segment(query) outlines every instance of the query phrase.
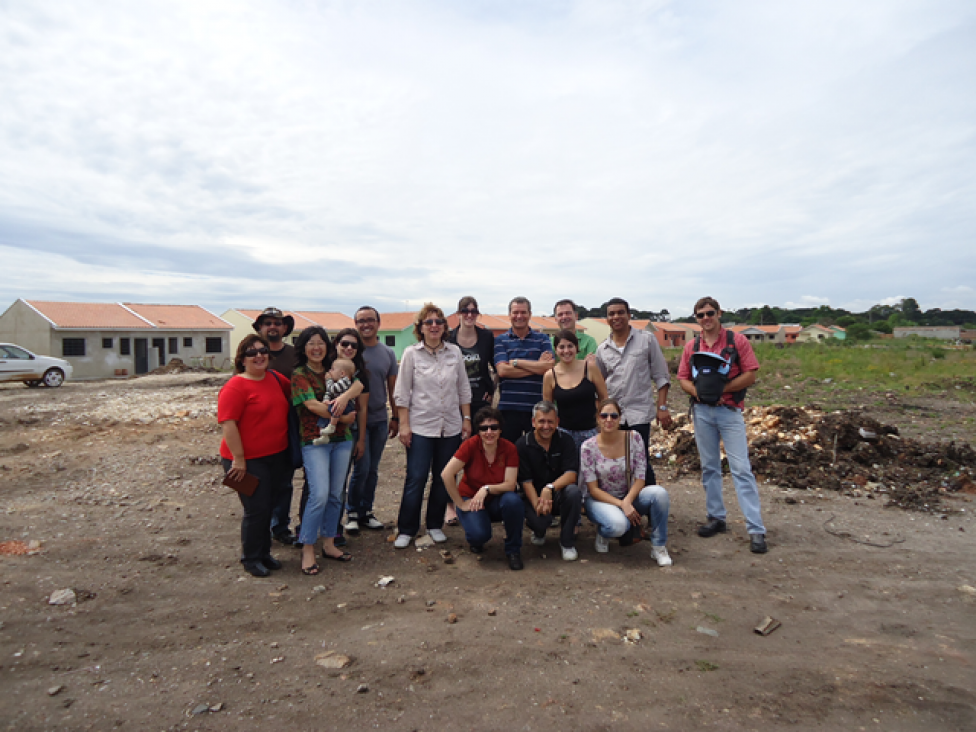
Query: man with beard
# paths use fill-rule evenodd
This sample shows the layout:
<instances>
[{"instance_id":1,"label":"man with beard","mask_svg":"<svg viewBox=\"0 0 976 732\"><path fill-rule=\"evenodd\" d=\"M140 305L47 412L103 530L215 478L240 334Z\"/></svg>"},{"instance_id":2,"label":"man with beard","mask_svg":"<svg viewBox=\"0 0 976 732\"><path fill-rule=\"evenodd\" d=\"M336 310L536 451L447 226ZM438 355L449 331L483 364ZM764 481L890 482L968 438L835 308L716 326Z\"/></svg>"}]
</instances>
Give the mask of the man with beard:
<instances>
[{"instance_id":1,"label":"man with beard","mask_svg":"<svg viewBox=\"0 0 976 732\"><path fill-rule=\"evenodd\" d=\"M268 307L260 314L252 325L253 329L268 341L270 346L269 369L277 372L290 379L295 365L295 349L291 344L285 343L283 339L293 332L295 322L293 316L284 314L278 308ZM272 537L283 544L293 545L297 537L290 531L290 511L293 495L292 486L294 471L287 471L285 478L288 484L282 486L279 492L279 499L273 510L271 524Z\"/></svg>"}]
</instances>

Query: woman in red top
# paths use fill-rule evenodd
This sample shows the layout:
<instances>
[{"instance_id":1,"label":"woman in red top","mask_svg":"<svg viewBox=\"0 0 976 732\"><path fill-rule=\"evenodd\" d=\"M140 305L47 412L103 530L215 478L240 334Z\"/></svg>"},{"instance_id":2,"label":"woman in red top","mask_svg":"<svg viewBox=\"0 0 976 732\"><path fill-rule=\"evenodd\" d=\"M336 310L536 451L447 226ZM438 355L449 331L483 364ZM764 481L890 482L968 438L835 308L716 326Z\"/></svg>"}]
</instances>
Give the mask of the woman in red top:
<instances>
[{"instance_id":1,"label":"woman in red top","mask_svg":"<svg viewBox=\"0 0 976 732\"><path fill-rule=\"evenodd\" d=\"M238 494L244 510L241 524L242 552L241 562L249 573L258 577L267 577L270 572L281 568L281 563L271 556L271 515L282 488L292 471L291 459L288 451L288 415L289 403L285 395L291 391L290 381L283 376L267 375L270 348L268 342L260 336L252 334L244 338L239 345L235 359L235 375L222 388L218 397L218 422L221 426L223 437L220 448L223 466L228 476L239 480L249 473L259 479L258 486L251 496Z\"/></svg>"},{"instance_id":2,"label":"woman in red top","mask_svg":"<svg viewBox=\"0 0 976 732\"><path fill-rule=\"evenodd\" d=\"M516 492L518 467L518 455L515 447L510 441L500 438L503 419L500 411L491 407L484 407L477 412L474 419L476 434L464 442L442 472L444 484L456 507L458 516L473 554L482 552L484 545L491 537L491 523L502 521L506 527L505 551L511 570L520 570L524 567L520 555L524 517L524 503ZM457 483L457 474L463 470L464 474L460 484Z\"/></svg>"}]
</instances>

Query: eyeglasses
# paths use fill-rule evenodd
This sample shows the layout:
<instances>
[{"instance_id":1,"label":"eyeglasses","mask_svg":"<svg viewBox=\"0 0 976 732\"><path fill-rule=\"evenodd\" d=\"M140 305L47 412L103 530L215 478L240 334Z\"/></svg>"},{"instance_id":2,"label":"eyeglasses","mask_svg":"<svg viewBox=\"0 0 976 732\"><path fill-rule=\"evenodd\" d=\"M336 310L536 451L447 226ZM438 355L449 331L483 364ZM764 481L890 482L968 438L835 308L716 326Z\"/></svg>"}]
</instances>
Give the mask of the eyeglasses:
<instances>
[{"instance_id":1,"label":"eyeglasses","mask_svg":"<svg viewBox=\"0 0 976 732\"><path fill-rule=\"evenodd\" d=\"M363 325L374 324L380 322L374 317L370 317L368 318L356 319L355 322L358 325Z\"/></svg>"},{"instance_id":2,"label":"eyeglasses","mask_svg":"<svg viewBox=\"0 0 976 732\"><path fill-rule=\"evenodd\" d=\"M461 315L472 316L476 316L480 314L480 311L476 308L466 308L457 312Z\"/></svg>"},{"instance_id":3,"label":"eyeglasses","mask_svg":"<svg viewBox=\"0 0 976 732\"><path fill-rule=\"evenodd\" d=\"M446 320L441 318L429 318L425 320L424 319L423 324L429 326L443 326L446 322Z\"/></svg>"},{"instance_id":4,"label":"eyeglasses","mask_svg":"<svg viewBox=\"0 0 976 732\"><path fill-rule=\"evenodd\" d=\"M695 313L696 319L702 319L706 317L713 317L718 313L714 310L709 310Z\"/></svg>"},{"instance_id":5,"label":"eyeglasses","mask_svg":"<svg viewBox=\"0 0 976 732\"><path fill-rule=\"evenodd\" d=\"M605 420L616 420L620 418L620 414L615 412L609 412L607 413L600 413L599 415L600 419Z\"/></svg>"},{"instance_id":6,"label":"eyeglasses","mask_svg":"<svg viewBox=\"0 0 976 732\"><path fill-rule=\"evenodd\" d=\"M482 424L478 426L478 432L499 431L501 428L499 424Z\"/></svg>"},{"instance_id":7,"label":"eyeglasses","mask_svg":"<svg viewBox=\"0 0 976 732\"><path fill-rule=\"evenodd\" d=\"M271 351L266 347L259 348L251 348L244 351L244 356L248 358L253 358L259 355L267 355Z\"/></svg>"},{"instance_id":8,"label":"eyeglasses","mask_svg":"<svg viewBox=\"0 0 976 732\"><path fill-rule=\"evenodd\" d=\"M359 345L357 341L340 341L339 346L343 348L353 348L358 349Z\"/></svg>"}]
</instances>

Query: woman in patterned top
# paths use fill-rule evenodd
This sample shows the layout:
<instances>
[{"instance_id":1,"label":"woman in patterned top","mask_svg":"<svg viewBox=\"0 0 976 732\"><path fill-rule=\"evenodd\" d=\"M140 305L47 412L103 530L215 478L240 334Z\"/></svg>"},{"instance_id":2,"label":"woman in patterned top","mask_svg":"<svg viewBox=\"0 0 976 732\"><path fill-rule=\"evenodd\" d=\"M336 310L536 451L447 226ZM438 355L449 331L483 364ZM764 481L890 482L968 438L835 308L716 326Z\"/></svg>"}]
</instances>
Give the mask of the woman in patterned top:
<instances>
[{"instance_id":1,"label":"woman in patterned top","mask_svg":"<svg viewBox=\"0 0 976 732\"><path fill-rule=\"evenodd\" d=\"M660 566L670 566L672 562L666 549L668 516L670 499L665 489L657 485L645 486L647 452L637 431L620 431L621 407L614 398L600 400L598 416L599 434L583 443L581 454L581 471L586 489L583 499L587 515L598 527L595 548L598 553L608 553L610 538L621 538L622 545L633 543L635 537L640 536L642 515L646 515L651 529L652 556ZM630 466L625 460L629 452Z\"/></svg>"}]
</instances>

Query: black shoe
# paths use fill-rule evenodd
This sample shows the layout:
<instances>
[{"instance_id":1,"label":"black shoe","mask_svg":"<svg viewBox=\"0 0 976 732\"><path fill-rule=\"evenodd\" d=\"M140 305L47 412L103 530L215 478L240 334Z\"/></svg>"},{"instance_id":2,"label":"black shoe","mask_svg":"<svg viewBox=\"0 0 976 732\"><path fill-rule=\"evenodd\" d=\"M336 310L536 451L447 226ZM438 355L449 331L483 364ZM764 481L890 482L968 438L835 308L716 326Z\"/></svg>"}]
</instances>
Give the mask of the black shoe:
<instances>
[{"instance_id":1,"label":"black shoe","mask_svg":"<svg viewBox=\"0 0 976 732\"><path fill-rule=\"evenodd\" d=\"M750 544L750 550L752 553L763 554L769 550L765 538L765 534L750 534L751 541Z\"/></svg>"},{"instance_id":2,"label":"black shoe","mask_svg":"<svg viewBox=\"0 0 976 732\"><path fill-rule=\"evenodd\" d=\"M281 562L274 558L269 555L269 556L263 558L259 561L263 566L269 570L280 570L283 566Z\"/></svg>"},{"instance_id":3,"label":"black shoe","mask_svg":"<svg viewBox=\"0 0 976 732\"><path fill-rule=\"evenodd\" d=\"M524 566L520 553L516 552L516 553L507 554L508 564L511 570L517 571L522 570Z\"/></svg>"},{"instance_id":4,"label":"black shoe","mask_svg":"<svg viewBox=\"0 0 976 732\"><path fill-rule=\"evenodd\" d=\"M297 539L296 535L286 529L286 530L272 535L274 540L285 545L293 545Z\"/></svg>"},{"instance_id":5,"label":"black shoe","mask_svg":"<svg viewBox=\"0 0 976 732\"><path fill-rule=\"evenodd\" d=\"M698 527L698 536L706 538L711 537L718 533L725 533L727 529L726 521L709 517L707 523Z\"/></svg>"},{"instance_id":6,"label":"black shoe","mask_svg":"<svg viewBox=\"0 0 976 732\"><path fill-rule=\"evenodd\" d=\"M469 545L469 551L474 554L480 554L484 552L484 545Z\"/></svg>"},{"instance_id":7,"label":"black shoe","mask_svg":"<svg viewBox=\"0 0 976 732\"><path fill-rule=\"evenodd\" d=\"M246 571L253 576L258 577L268 577L270 573L269 569L260 562L243 562L243 566Z\"/></svg>"},{"instance_id":8,"label":"black shoe","mask_svg":"<svg viewBox=\"0 0 976 732\"><path fill-rule=\"evenodd\" d=\"M339 547L345 547L348 543L346 539L343 535L340 535L334 538L334 546Z\"/></svg>"}]
</instances>

